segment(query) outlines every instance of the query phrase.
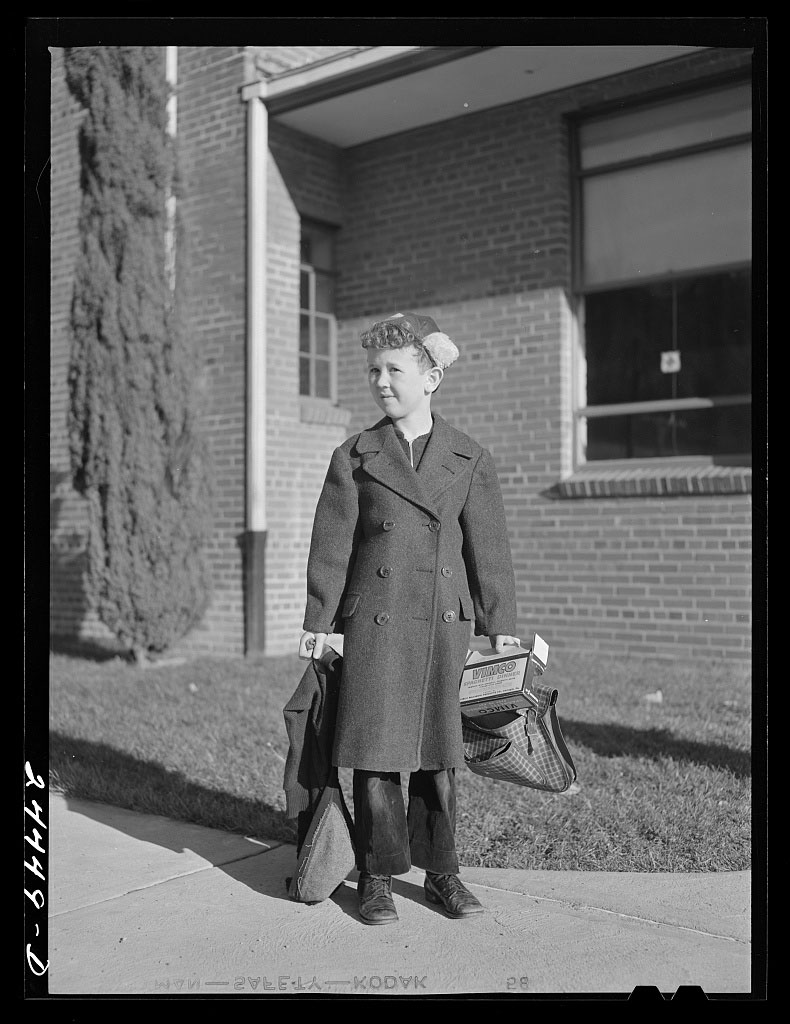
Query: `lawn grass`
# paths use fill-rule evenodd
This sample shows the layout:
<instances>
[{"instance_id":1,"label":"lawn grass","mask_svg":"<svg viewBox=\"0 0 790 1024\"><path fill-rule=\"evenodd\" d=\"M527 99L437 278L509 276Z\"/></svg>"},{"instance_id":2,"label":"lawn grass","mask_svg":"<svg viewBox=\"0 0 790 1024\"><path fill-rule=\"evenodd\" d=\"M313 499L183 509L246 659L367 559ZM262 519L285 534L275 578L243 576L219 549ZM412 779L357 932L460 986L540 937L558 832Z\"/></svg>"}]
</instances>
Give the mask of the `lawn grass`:
<instances>
[{"instance_id":1,"label":"lawn grass","mask_svg":"<svg viewBox=\"0 0 790 1024\"><path fill-rule=\"evenodd\" d=\"M720 662L688 666L558 652L554 649L545 680L559 689L558 715L578 772L578 785L567 795L550 795L458 771L458 848L461 864L469 866L616 871L725 871L750 867L751 811L751 697L748 667ZM294 823L285 818L281 776L288 745L281 711L307 665L293 655L259 660L198 658L185 664L142 670L117 659L98 661L63 655L50 656L50 768L52 788L67 794L262 838L294 842ZM352 811L350 772L341 770L341 783ZM662 691L662 703L650 703L645 696Z\"/></svg>"}]
</instances>

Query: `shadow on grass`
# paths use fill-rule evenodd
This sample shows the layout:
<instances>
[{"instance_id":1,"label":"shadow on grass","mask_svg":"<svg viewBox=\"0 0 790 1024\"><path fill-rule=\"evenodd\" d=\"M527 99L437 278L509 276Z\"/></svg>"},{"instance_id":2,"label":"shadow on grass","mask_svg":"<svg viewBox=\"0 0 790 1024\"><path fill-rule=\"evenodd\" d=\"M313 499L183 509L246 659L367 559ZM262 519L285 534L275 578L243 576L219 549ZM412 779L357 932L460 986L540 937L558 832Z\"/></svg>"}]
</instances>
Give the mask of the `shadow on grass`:
<instances>
[{"instance_id":1,"label":"shadow on grass","mask_svg":"<svg viewBox=\"0 0 790 1024\"><path fill-rule=\"evenodd\" d=\"M131 655L129 651L119 645L108 641L104 642L97 640L82 639L64 636L52 635L50 639L49 649L52 654L61 655L99 663L113 660L119 658L124 661L131 661Z\"/></svg>"},{"instance_id":2,"label":"shadow on grass","mask_svg":"<svg viewBox=\"0 0 790 1024\"><path fill-rule=\"evenodd\" d=\"M589 723L563 718L561 724L563 734L572 749L575 744L584 746L600 756L607 757L625 756L629 757L668 758L728 770L738 777L749 777L751 773L751 755L747 752L736 750L723 744L701 742L679 738L666 729L653 728L643 729L611 723Z\"/></svg>"}]
</instances>

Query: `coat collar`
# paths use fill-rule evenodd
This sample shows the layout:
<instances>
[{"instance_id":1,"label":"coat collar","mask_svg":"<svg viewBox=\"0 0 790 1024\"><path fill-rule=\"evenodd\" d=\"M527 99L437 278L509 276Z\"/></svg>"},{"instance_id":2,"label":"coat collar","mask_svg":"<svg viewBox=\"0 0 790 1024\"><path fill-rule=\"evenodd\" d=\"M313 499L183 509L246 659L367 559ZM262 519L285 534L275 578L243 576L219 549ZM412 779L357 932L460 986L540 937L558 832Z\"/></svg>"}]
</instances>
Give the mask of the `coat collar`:
<instances>
[{"instance_id":1,"label":"coat collar","mask_svg":"<svg viewBox=\"0 0 790 1024\"><path fill-rule=\"evenodd\" d=\"M411 502L436 515L436 498L469 470L474 452L469 438L451 426L441 417L435 414L432 432L417 471L410 466L397 437L392 422L387 416L359 435L355 446L358 453L363 456L363 468L373 477Z\"/></svg>"}]
</instances>

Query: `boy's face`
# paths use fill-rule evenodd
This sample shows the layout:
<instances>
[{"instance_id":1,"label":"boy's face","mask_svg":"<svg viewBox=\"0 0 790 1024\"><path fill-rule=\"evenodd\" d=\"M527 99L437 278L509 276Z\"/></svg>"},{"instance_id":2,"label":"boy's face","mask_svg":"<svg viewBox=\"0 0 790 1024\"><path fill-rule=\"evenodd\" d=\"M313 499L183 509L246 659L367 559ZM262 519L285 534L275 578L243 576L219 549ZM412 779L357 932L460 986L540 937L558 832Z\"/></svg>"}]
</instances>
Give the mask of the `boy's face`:
<instances>
[{"instance_id":1,"label":"boy's face","mask_svg":"<svg viewBox=\"0 0 790 1024\"><path fill-rule=\"evenodd\" d=\"M426 370L421 369L416 348L410 346L398 349L380 349L368 348L367 353L369 387L378 407L393 420L397 421L416 411L429 408L431 395L441 378L441 372L434 368Z\"/></svg>"}]
</instances>

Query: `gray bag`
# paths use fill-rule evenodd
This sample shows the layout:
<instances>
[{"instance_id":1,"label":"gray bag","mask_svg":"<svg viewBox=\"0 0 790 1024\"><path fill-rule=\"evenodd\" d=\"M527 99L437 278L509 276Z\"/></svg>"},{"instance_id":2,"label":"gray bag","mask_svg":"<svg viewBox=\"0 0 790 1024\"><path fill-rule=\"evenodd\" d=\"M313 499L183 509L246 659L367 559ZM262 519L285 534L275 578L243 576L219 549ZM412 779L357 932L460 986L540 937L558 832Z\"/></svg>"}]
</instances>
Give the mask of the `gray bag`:
<instances>
[{"instance_id":1,"label":"gray bag","mask_svg":"<svg viewBox=\"0 0 790 1024\"><path fill-rule=\"evenodd\" d=\"M337 769L334 768L318 803L299 853L296 871L289 886L289 897L297 902L312 903L323 901L332 894L355 867L356 863L353 841L353 822L340 788Z\"/></svg>"}]
</instances>

